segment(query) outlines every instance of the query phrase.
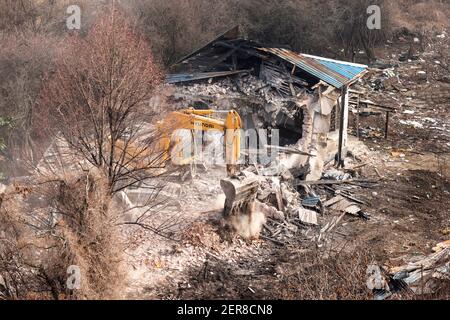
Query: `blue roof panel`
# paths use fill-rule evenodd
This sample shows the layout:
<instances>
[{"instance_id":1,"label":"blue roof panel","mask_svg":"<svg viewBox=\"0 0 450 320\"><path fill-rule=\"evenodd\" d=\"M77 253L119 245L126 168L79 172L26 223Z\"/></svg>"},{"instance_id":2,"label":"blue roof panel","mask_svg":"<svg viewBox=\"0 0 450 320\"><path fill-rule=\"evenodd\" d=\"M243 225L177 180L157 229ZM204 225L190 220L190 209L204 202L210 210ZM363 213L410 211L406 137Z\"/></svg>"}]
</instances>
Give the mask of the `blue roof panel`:
<instances>
[{"instance_id":1,"label":"blue roof panel","mask_svg":"<svg viewBox=\"0 0 450 320\"><path fill-rule=\"evenodd\" d=\"M366 65L357 64L344 61L335 60L304 54L299 54L286 49L276 48L265 48L263 47L259 50L269 52L293 64L317 78L333 86L338 89L361 76L364 71L368 68Z\"/></svg>"},{"instance_id":2,"label":"blue roof panel","mask_svg":"<svg viewBox=\"0 0 450 320\"><path fill-rule=\"evenodd\" d=\"M339 74L344 77L350 81L356 78L369 67L365 65L356 64L344 61L334 60L324 58L315 56L303 55L309 57L315 60L329 69Z\"/></svg>"}]
</instances>

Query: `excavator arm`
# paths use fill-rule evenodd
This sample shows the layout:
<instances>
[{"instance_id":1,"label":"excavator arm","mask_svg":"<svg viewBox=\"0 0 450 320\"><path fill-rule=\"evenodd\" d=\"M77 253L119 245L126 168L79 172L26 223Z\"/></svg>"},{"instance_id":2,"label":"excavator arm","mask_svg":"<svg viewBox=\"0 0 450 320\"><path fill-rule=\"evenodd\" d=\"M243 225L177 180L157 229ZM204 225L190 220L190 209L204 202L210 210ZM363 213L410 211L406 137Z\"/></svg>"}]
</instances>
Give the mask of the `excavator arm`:
<instances>
[{"instance_id":1,"label":"excavator arm","mask_svg":"<svg viewBox=\"0 0 450 320\"><path fill-rule=\"evenodd\" d=\"M165 161L170 158L171 144L171 138L174 130L181 129L209 131L218 131L224 133L225 152L227 167L227 172L229 176L235 175L237 168L237 162L240 156L240 144L242 124L239 114L233 110L225 111L209 110L198 110L190 108L185 110L175 111L169 114L164 120L158 124L158 128L163 135L161 140L163 149L165 153L164 158ZM211 117L219 113L226 113L226 117L224 120Z\"/></svg>"}]
</instances>

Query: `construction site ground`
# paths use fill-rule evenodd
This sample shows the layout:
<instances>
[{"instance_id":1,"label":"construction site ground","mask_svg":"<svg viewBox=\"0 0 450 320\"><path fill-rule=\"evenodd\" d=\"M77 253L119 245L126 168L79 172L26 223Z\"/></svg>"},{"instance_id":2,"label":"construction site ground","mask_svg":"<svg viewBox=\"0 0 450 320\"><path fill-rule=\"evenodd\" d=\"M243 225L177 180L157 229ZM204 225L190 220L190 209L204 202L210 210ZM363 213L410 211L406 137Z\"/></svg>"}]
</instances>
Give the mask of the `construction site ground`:
<instances>
[{"instance_id":1,"label":"construction site ground","mask_svg":"<svg viewBox=\"0 0 450 320\"><path fill-rule=\"evenodd\" d=\"M172 200L177 202L181 219L174 234L175 240L161 237L137 227L128 227L124 230L128 242L126 267L129 272L127 298L144 299L232 299L371 298L370 293L365 284L365 274L367 266L372 263L389 266L400 266L420 255L429 255L436 244L449 239L450 217L450 142L448 104L449 100L445 103L404 104L391 118L388 138L384 139L382 131L384 119L376 116L361 119L362 132L360 142L353 136L350 143L364 143L371 152L363 159L358 159L360 176L378 182L373 187L352 189L352 196L367 203L361 207L371 216L369 220L347 215L337 228L333 230L326 248L317 247L317 243L300 235L285 245L264 239L244 240L226 231L223 226L221 213L224 199L219 182L226 174L225 168L211 168L206 172L199 171L196 178L177 183L177 193L173 193ZM418 63L413 61L401 65L406 70ZM353 290L351 296L348 289L339 290L342 283ZM355 119L351 117L349 127L353 127ZM420 125L410 121L423 121ZM164 219L164 211L159 218Z\"/></svg>"}]
</instances>

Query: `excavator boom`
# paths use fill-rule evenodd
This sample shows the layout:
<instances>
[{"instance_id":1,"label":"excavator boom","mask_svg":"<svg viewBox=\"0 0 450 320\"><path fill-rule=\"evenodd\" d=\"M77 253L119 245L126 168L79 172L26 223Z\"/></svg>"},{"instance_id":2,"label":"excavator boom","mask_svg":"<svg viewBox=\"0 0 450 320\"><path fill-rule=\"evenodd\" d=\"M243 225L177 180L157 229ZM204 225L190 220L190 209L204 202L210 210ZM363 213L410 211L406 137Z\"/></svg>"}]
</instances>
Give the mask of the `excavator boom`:
<instances>
[{"instance_id":1,"label":"excavator boom","mask_svg":"<svg viewBox=\"0 0 450 320\"><path fill-rule=\"evenodd\" d=\"M236 174L237 162L240 156L240 143L242 124L239 114L235 110L223 111L219 111L210 109L206 110L198 110L191 108L185 110L175 111L169 114L162 122L158 124L158 128L163 134L162 142L165 153L164 160L170 159L171 143L171 137L173 132L178 129L182 129L208 131L218 131L224 133L225 152L227 168L227 172L230 176ZM227 113L225 120L211 117L217 113Z\"/></svg>"}]
</instances>

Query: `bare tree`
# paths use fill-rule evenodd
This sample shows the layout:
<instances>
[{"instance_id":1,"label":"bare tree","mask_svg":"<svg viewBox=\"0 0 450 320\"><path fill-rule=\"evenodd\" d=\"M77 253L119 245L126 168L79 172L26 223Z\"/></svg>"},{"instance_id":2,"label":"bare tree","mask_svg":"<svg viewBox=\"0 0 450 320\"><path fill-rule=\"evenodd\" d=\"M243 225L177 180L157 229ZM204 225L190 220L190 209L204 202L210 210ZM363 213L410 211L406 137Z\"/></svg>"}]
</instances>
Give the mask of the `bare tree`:
<instances>
[{"instance_id":1,"label":"bare tree","mask_svg":"<svg viewBox=\"0 0 450 320\"><path fill-rule=\"evenodd\" d=\"M122 1L121 4L135 17L144 33L150 38L153 51L158 60L168 66L205 43L211 40L211 38L236 24L236 17L234 7L234 2L230 1L212 0L154 0L150 1L142 0L134 1ZM212 7L217 14L211 14Z\"/></svg>"},{"instance_id":2,"label":"bare tree","mask_svg":"<svg viewBox=\"0 0 450 320\"><path fill-rule=\"evenodd\" d=\"M36 101L41 87L41 78L46 71L51 68L53 52L57 42L53 37L40 35L32 32L25 32L21 33L13 33L0 35L2 43L0 50L0 73L9 76L0 78L0 114L9 120L9 125L3 127L2 135L8 150L3 155L13 163L19 157L33 160L36 149L35 141L39 136L33 122Z\"/></svg>"},{"instance_id":3,"label":"bare tree","mask_svg":"<svg viewBox=\"0 0 450 320\"><path fill-rule=\"evenodd\" d=\"M357 0L353 1L345 0L336 0L333 5L334 11L332 18L332 29L335 30L334 36L336 43L344 48L344 54L345 58L350 59L354 61L357 51L363 49L369 61L376 59L374 51L375 47L387 39L390 32L389 11L384 0L371 1L367 0ZM367 27L367 18L368 20L367 8L371 5L379 5L382 11L381 18L381 30L374 29L372 30Z\"/></svg>"},{"instance_id":4,"label":"bare tree","mask_svg":"<svg viewBox=\"0 0 450 320\"><path fill-rule=\"evenodd\" d=\"M66 170L65 174L42 176L30 183L33 189L29 198L20 199L21 195L11 191L11 198L2 195L0 206L0 275L6 287L0 287L0 294L9 298L106 298L116 297L121 288L116 281L123 278L120 274L120 263L122 251L118 226L123 223L122 213L113 205L113 195L130 186L154 177L160 173L162 152L157 148L159 137L150 125L158 114L156 109L149 108L148 101L161 79L161 72L153 61L149 46L135 31L124 15L116 11L112 11L95 25L85 38L75 34L68 38L56 55L54 71L47 75L35 110L37 123L51 138L62 137L74 153L76 161L81 165L88 164L86 172ZM158 232L168 223L153 227L148 218L149 212L161 203L152 203L161 188L153 183L154 191L134 224ZM72 291L66 287L67 269L71 265L79 266L84 280L81 291Z\"/></svg>"},{"instance_id":5,"label":"bare tree","mask_svg":"<svg viewBox=\"0 0 450 320\"><path fill-rule=\"evenodd\" d=\"M124 14L117 10L113 10L97 22L85 38L75 35L68 38L57 54L55 72L49 75L44 87L39 105L39 117L42 125L47 128L53 128L52 134L60 134L81 157L92 165L103 170L107 177L111 194L115 193L155 175L161 167L161 152L151 152L157 149L158 138L156 133L149 125L159 115L156 110L148 108L148 102L162 78L162 73L153 61L149 45L136 31L136 27L129 22Z\"/></svg>"}]
</instances>

